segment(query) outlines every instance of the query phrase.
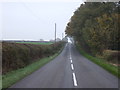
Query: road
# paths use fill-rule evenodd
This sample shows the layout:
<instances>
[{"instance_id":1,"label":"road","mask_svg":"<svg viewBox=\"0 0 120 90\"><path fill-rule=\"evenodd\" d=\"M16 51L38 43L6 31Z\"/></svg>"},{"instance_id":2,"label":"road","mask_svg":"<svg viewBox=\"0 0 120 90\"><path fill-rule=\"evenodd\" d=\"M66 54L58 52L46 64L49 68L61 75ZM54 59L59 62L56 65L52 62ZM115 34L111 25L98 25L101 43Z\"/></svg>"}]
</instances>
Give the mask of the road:
<instances>
[{"instance_id":1,"label":"road","mask_svg":"<svg viewBox=\"0 0 120 90\"><path fill-rule=\"evenodd\" d=\"M26 77L9 88L118 88L118 79L114 76L99 66L93 63L89 60L82 56L77 50L73 44L69 43L68 42L59 56L58 56L53 60L47 64L45 65L41 68L30 75Z\"/></svg>"}]
</instances>

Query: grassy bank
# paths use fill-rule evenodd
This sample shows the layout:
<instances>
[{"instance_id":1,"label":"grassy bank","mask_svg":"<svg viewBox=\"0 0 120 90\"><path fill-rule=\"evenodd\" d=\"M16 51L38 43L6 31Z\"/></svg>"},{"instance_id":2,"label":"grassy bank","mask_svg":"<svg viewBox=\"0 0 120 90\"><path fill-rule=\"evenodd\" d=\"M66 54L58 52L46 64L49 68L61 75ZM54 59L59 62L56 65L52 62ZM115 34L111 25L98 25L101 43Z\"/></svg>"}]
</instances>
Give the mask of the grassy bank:
<instances>
[{"instance_id":1,"label":"grassy bank","mask_svg":"<svg viewBox=\"0 0 120 90\"><path fill-rule=\"evenodd\" d=\"M1 88L7 88L11 86L12 85L26 76L30 74L40 68L44 65L52 60L58 55L59 55L59 53L63 50L61 49L60 51L52 56L46 58L40 59L33 63L23 68L10 72L5 75L2 76L3 80L2 79L3 87Z\"/></svg>"},{"instance_id":2,"label":"grassy bank","mask_svg":"<svg viewBox=\"0 0 120 90\"><path fill-rule=\"evenodd\" d=\"M120 78L120 73L118 71L118 67L116 66L114 66L110 64L105 60L95 57L92 56L86 53L80 46L76 45L80 53L87 58L96 64L100 66L109 72L116 76Z\"/></svg>"}]
</instances>

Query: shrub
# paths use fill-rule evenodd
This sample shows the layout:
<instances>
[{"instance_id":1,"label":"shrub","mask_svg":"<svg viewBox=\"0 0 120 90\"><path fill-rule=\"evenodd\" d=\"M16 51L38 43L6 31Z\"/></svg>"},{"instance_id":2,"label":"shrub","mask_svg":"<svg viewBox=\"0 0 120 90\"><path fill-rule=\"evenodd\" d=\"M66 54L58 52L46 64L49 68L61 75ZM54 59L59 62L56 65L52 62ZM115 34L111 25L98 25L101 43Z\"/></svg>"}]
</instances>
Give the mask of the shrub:
<instances>
[{"instance_id":1,"label":"shrub","mask_svg":"<svg viewBox=\"0 0 120 90\"><path fill-rule=\"evenodd\" d=\"M119 58L118 60L119 57L120 59L120 51L110 50L104 50L103 52L103 56L107 61L115 63L118 63Z\"/></svg>"}]
</instances>

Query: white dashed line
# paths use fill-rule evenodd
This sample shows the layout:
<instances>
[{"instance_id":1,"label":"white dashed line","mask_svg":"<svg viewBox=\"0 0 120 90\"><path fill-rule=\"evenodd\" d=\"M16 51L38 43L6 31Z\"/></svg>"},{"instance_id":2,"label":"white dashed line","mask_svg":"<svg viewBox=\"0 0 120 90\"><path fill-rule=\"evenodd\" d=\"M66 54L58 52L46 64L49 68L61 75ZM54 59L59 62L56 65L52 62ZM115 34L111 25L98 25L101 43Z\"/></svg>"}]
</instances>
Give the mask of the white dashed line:
<instances>
[{"instance_id":1,"label":"white dashed line","mask_svg":"<svg viewBox=\"0 0 120 90\"><path fill-rule=\"evenodd\" d=\"M71 74L73 75L74 86L77 86L77 82L76 78L75 73Z\"/></svg>"},{"instance_id":2,"label":"white dashed line","mask_svg":"<svg viewBox=\"0 0 120 90\"><path fill-rule=\"evenodd\" d=\"M72 59L71 54L71 50L69 48L70 52L70 59L69 57L71 64L70 63L71 67L71 68L73 72L72 74L73 78L73 84L75 87L79 85L77 85L77 80L74 72L74 68Z\"/></svg>"},{"instance_id":3,"label":"white dashed line","mask_svg":"<svg viewBox=\"0 0 120 90\"><path fill-rule=\"evenodd\" d=\"M71 69L74 70L73 64L71 64Z\"/></svg>"}]
</instances>

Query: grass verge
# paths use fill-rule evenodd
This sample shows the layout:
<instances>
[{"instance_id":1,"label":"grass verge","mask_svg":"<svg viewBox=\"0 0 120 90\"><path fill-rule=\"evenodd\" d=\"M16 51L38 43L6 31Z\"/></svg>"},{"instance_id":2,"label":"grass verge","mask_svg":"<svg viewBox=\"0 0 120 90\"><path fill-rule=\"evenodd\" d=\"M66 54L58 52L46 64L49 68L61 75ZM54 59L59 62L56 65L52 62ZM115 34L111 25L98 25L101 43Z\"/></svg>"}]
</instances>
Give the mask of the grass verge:
<instances>
[{"instance_id":1,"label":"grass verge","mask_svg":"<svg viewBox=\"0 0 120 90\"><path fill-rule=\"evenodd\" d=\"M0 73L0 90L2 89L2 75Z\"/></svg>"},{"instance_id":2,"label":"grass verge","mask_svg":"<svg viewBox=\"0 0 120 90\"><path fill-rule=\"evenodd\" d=\"M57 56L60 54L63 49L63 47L59 52L52 56L48 57L38 60L35 62L23 68L10 72L5 75L2 76L2 88L7 88L14 84L15 83L22 79L26 76L29 75L40 68L44 65L51 61L52 60Z\"/></svg>"},{"instance_id":3,"label":"grass verge","mask_svg":"<svg viewBox=\"0 0 120 90\"><path fill-rule=\"evenodd\" d=\"M76 45L80 53L87 58L96 64L100 66L112 74L118 77L119 78L120 78L120 74L118 68L120 67L114 66L110 64L105 60L95 57L92 56L85 52L80 46Z\"/></svg>"}]
</instances>

